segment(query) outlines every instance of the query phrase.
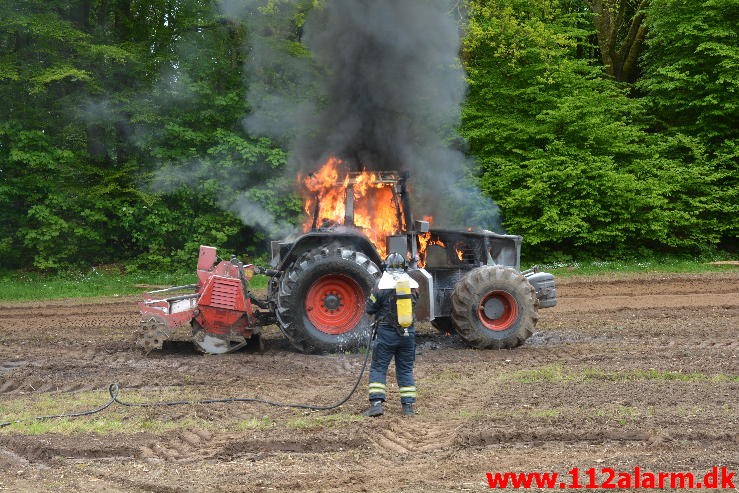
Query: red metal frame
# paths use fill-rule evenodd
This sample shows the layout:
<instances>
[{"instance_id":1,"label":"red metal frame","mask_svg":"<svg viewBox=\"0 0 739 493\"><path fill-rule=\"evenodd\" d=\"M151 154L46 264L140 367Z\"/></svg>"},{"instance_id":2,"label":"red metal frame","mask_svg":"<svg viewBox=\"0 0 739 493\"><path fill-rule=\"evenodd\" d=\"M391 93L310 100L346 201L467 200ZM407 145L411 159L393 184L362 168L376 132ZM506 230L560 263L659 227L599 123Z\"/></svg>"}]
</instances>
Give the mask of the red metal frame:
<instances>
[{"instance_id":1,"label":"red metal frame","mask_svg":"<svg viewBox=\"0 0 739 493\"><path fill-rule=\"evenodd\" d=\"M253 316L253 310L250 302L244 295L241 279L216 275L212 275L205 285L198 300L198 311L195 318L207 332L217 334L230 334L233 330L242 331L249 327L249 321Z\"/></svg>"},{"instance_id":2,"label":"red metal frame","mask_svg":"<svg viewBox=\"0 0 739 493\"><path fill-rule=\"evenodd\" d=\"M138 304L142 317L156 316L162 319L168 328L173 329L189 324L194 318L208 333L242 335L246 338L250 337L253 330L251 326L254 320L253 308L240 278L238 266L228 261L217 262L217 252L215 247L200 246L197 268L198 281L196 285L181 286L145 293L143 301ZM244 273L248 280L253 276L253 264L244 265ZM161 298L165 293L176 295Z\"/></svg>"}]
</instances>

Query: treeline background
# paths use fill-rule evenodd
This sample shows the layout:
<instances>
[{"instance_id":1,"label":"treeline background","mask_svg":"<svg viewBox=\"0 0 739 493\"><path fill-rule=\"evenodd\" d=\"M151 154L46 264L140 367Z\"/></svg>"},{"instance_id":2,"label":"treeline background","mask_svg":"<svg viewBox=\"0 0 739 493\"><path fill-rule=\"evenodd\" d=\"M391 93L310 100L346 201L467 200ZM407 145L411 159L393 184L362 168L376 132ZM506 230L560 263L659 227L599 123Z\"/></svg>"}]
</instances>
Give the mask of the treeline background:
<instances>
[{"instance_id":1,"label":"treeline background","mask_svg":"<svg viewBox=\"0 0 739 493\"><path fill-rule=\"evenodd\" d=\"M224 16L215 0L5 0L0 5L0 269L57 269L115 263L131 268L192 268L199 244L212 244L234 253L263 257L269 236L301 221L301 200L287 191L294 179L283 174L287 158L283 143L247 135L242 123L249 110L249 36L268 36L287 56L310 57L300 45L301 27L308 11L326 0L272 1L260 2L259 16L292 16L284 32L251 32L248 23ZM469 175L498 206L505 231L524 236L526 256L539 259L610 258L673 254L696 255L735 250L739 220L739 0L471 0L450 5L450 14L458 17L464 36L459 58L467 73L469 88L458 131L476 164ZM275 71L274 84L290 84ZM251 204L246 214L233 204Z\"/></svg>"}]
</instances>

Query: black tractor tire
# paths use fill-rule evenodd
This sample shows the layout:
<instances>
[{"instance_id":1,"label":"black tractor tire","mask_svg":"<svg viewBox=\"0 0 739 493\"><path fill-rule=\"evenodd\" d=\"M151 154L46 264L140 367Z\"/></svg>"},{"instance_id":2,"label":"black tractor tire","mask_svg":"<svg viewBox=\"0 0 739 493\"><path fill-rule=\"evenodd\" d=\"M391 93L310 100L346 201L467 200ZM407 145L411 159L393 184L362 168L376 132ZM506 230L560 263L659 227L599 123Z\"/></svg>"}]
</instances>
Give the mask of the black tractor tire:
<instances>
[{"instance_id":1,"label":"black tractor tire","mask_svg":"<svg viewBox=\"0 0 739 493\"><path fill-rule=\"evenodd\" d=\"M378 266L365 254L347 247L336 245L316 248L300 256L281 278L277 295L276 315L279 327L294 347L304 353L352 351L365 343L370 329L369 319L365 312L365 301L382 272Z\"/></svg>"},{"instance_id":2,"label":"black tractor tire","mask_svg":"<svg viewBox=\"0 0 739 493\"><path fill-rule=\"evenodd\" d=\"M514 269L502 266L483 266L472 270L457 283L452 294L452 320L461 338L473 347L481 349L510 349L521 345L531 335L538 320L535 289L530 285L524 276Z\"/></svg>"}]
</instances>

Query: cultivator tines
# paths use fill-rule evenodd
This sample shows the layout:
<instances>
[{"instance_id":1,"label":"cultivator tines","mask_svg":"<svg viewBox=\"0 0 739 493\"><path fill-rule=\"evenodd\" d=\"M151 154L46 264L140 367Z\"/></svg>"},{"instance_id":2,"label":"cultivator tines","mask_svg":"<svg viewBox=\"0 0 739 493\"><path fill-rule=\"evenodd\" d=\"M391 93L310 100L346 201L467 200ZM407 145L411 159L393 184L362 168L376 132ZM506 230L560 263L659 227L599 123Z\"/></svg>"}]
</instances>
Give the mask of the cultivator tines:
<instances>
[{"instance_id":1,"label":"cultivator tines","mask_svg":"<svg viewBox=\"0 0 739 493\"><path fill-rule=\"evenodd\" d=\"M238 332L221 334L215 333L210 333L203 328L197 321L192 321L193 331L192 340L198 350L208 354L223 354L235 351L247 345L248 340ZM260 337L257 333L252 337Z\"/></svg>"},{"instance_id":2,"label":"cultivator tines","mask_svg":"<svg viewBox=\"0 0 739 493\"><path fill-rule=\"evenodd\" d=\"M144 350L146 354L153 350L158 350L162 349L163 343L171 337L172 333L167 327L165 321L160 317L156 316L144 317L140 322L141 331L138 343Z\"/></svg>"}]
</instances>

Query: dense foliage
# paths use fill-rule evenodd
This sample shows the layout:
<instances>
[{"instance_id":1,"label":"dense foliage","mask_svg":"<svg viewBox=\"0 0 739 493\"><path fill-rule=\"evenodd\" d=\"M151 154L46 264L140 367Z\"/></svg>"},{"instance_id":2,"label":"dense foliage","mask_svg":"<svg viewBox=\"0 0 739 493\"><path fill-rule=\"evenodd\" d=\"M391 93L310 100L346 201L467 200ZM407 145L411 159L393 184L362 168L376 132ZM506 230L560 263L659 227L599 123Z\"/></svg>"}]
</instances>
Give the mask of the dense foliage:
<instances>
[{"instance_id":1,"label":"dense foliage","mask_svg":"<svg viewBox=\"0 0 739 493\"><path fill-rule=\"evenodd\" d=\"M653 250L698 251L720 243L737 212L735 191L727 183L729 172L711 159L710 142L697 132L661 131L643 98L630 97L630 86L617 84L603 76L602 66L593 58L582 56L591 40L591 28L582 22L582 11L570 10L558 0L489 0L472 3L469 31L465 40L464 55L470 79L470 89L464 114L464 133L482 168L482 187L500 205L505 226L525 236L528 243L566 252L619 253L642 253ZM737 111L729 105L720 105L737 120Z\"/></svg>"},{"instance_id":2,"label":"dense foliage","mask_svg":"<svg viewBox=\"0 0 739 493\"><path fill-rule=\"evenodd\" d=\"M9 0L0 5L0 267L55 269L71 266L123 262L132 267L191 265L199 244L212 244L236 253L263 254L268 237L281 235L299 220L300 206L282 172L288 158L279 143L249 135L242 124L250 109L246 101L251 75L249 36L267 36L222 13L216 0L48 0ZM696 252L715 247L731 248L737 235L738 196L737 137L739 117L739 0L650 0L469 0L461 55L470 85L460 130L479 166L479 185L501 208L502 222L510 233L521 234L540 251L574 255L617 255L661 251ZM291 56L308 56L298 46L303 13L295 18L294 42L275 46ZM286 2L272 0L262 14L277 15ZM603 30L606 14L621 20L622 28ZM616 47L623 53L600 56L604 46ZM603 61L618 59L618 70ZM288 84L275 73L275 84Z\"/></svg>"},{"instance_id":3,"label":"dense foliage","mask_svg":"<svg viewBox=\"0 0 739 493\"><path fill-rule=\"evenodd\" d=\"M164 1L61 1L19 0L0 4L0 97L5 109L0 118L0 264L9 267L54 268L125 261L132 265L174 265L191 260L199 244L213 244L242 253L250 246L262 254L265 232L245 225L238 217L253 209L270 209L289 220L297 214L296 205L269 191L280 186L273 171L285 165L285 152L265 139L252 139L241 130L241 121L247 110L244 94L244 26L218 18L212 2L206 0Z\"/></svg>"},{"instance_id":4,"label":"dense foliage","mask_svg":"<svg viewBox=\"0 0 739 493\"><path fill-rule=\"evenodd\" d=\"M697 141L705 154L703 158L715 171L722 181L720 194L702 198L717 210L720 221L717 231L728 239L736 240L739 235L739 0L702 0L698 2L671 0L654 0L648 12L650 36L644 58L644 74L637 84L643 92L651 113L656 117L655 130L668 136L687 136Z\"/></svg>"}]
</instances>

